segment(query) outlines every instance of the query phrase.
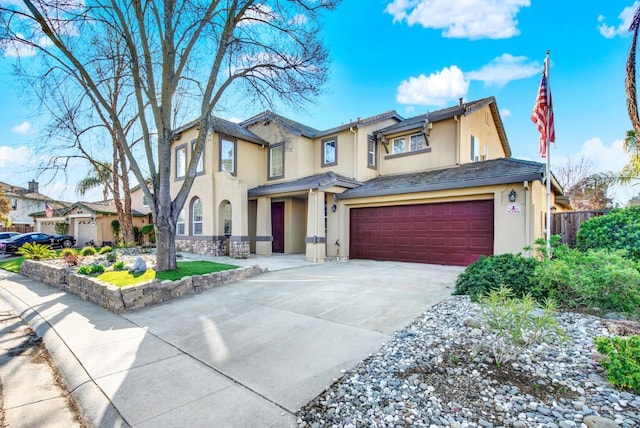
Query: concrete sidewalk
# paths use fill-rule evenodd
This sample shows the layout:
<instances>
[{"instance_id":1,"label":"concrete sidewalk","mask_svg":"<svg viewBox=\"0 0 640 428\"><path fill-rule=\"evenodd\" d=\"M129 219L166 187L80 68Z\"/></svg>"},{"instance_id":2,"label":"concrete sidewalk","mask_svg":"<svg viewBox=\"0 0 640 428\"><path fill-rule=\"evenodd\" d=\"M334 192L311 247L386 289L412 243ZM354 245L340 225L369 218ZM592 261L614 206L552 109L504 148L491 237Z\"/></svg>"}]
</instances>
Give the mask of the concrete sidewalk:
<instances>
[{"instance_id":1,"label":"concrete sidewalk","mask_svg":"<svg viewBox=\"0 0 640 428\"><path fill-rule=\"evenodd\" d=\"M97 426L118 426L155 427L184 426L283 427L296 425L295 411L320 393L348 369L377 349L397 330L403 327L431 306L451 294L454 282L462 268L385 262L348 261L326 263L276 271L153 307L120 315L114 314L78 298L19 275L0 272L0 296L17 309L46 344L76 401L90 422Z\"/></svg>"}]
</instances>

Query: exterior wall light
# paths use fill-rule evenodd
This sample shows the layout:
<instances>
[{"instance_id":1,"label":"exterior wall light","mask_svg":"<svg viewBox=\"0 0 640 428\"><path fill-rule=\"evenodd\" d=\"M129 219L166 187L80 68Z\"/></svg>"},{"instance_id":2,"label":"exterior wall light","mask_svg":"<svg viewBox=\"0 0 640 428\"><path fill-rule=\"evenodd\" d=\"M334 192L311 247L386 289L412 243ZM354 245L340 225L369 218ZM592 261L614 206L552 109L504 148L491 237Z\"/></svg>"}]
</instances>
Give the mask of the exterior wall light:
<instances>
[{"instance_id":1,"label":"exterior wall light","mask_svg":"<svg viewBox=\"0 0 640 428\"><path fill-rule=\"evenodd\" d=\"M517 194L515 190L513 189L512 188L509 194L509 201L511 202L515 202L516 200Z\"/></svg>"},{"instance_id":2,"label":"exterior wall light","mask_svg":"<svg viewBox=\"0 0 640 428\"><path fill-rule=\"evenodd\" d=\"M333 204L331 208L332 212L336 212L337 210L337 205L335 204Z\"/></svg>"}]
</instances>

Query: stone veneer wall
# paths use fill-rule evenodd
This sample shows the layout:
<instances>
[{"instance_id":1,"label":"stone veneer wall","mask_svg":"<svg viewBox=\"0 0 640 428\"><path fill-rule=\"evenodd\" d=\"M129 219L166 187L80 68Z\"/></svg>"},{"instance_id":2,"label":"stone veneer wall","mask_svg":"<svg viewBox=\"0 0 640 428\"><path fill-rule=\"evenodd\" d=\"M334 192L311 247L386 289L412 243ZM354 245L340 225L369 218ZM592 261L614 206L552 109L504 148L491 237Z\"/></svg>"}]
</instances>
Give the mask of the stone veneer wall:
<instances>
[{"instance_id":1,"label":"stone veneer wall","mask_svg":"<svg viewBox=\"0 0 640 428\"><path fill-rule=\"evenodd\" d=\"M176 238L176 246L177 250L199 254L204 254L214 256L222 256L226 255L226 240L185 239Z\"/></svg>"},{"instance_id":2,"label":"stone veneer wall","mask_svg":"<svg viewBox=\"0 0 640 428\"><path fill-rule=\"evenodd\" d=\"M229 243L229 257L233 258L242 259L249 258L250 254L250 241L238 241L230 240Z\"/></svg>"},{"instance_id":3,"label":"stone veneer wall","mask_svg":"<svg viewBox=\"0 0 640 428\"><path fill-rule=\"evenodd\" d=\"M71 273L69 268L49 265L45 263L25 259L21 268L21 274L49 285L75 294L86 300L99 305L115 313L121 313L128 310L138 309L158 303L174 299L187 294L195 294L219 285L237 281L264 273L266 269L255 266L236 269L184 278L176 281L166 281L154 280L132 286L118 287L99 280L93 277Z\"/></svg>"}]
</instances>

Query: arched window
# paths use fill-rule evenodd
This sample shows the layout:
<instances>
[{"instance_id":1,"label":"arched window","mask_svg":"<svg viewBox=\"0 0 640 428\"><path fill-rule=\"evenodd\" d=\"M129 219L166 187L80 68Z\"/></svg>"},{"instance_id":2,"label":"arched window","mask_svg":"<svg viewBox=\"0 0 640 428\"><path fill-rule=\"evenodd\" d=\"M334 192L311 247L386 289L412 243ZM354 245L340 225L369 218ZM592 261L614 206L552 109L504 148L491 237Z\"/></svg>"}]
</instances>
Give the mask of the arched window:
<instances>
[{"instance_id":1,"label":"arched window","mask_svg":"<svg viewBox=\"0 0 640 428\"><path fill-rule=\"evenodd\" d=\"M200 198L195 198L192 203L192 235L203 235L203 221L202 204Z\"/></svg>"},{"instance_id":2,"label":"arched window","mask_svg":"<svg viewBox=\"0 0 640 428\"><path fill-rule=\"evenodd\" d=\"M179 235L184 235L186 234L185 225L185 212L183 208L180 213L177 220L176 227L176 234Z\"/></svg>"},{"instance_id":3,"label":"arched window","mask_svg":"<svg viewBox=\"0 0 640 428\"><path fill-rule=\"evenodd\" d=\"M226 205L224 207L224 233L226 237L231 236L232 232L232 208L231 203L227 201Z\"/></svg>"}]
</instances>

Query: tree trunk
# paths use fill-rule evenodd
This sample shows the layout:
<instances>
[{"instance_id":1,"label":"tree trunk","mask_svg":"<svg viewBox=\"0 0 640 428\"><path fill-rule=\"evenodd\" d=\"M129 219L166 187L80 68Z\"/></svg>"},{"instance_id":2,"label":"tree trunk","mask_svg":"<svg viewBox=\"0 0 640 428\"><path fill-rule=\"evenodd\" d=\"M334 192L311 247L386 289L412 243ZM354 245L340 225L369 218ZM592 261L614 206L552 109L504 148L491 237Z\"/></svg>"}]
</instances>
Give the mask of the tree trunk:
<instances>
[{"instance_id":1,"label":"tree trunk","mask_svg":"<svg viewBox=\"0 0 640 428\"><path fill-rule=\"evenodd\" d=\"M156 219L155 223L156 243L156 271L172 270L177 268L176 247L176 226L166 217Z\"/></svg>"}]
</instances>

